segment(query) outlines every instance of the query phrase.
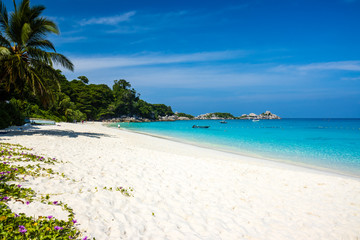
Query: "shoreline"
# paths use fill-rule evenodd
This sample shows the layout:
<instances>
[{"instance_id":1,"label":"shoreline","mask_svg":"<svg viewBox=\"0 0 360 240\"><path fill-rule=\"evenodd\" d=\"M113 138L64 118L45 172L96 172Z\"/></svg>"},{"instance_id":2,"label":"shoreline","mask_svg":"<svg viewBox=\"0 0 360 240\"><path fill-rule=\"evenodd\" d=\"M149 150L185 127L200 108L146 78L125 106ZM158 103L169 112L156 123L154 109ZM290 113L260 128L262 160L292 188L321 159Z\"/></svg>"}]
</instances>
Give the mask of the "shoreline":
<instances>
[{"instance_id":1,"label":"shoreline","mask_svg":"<svg viewBox=\"0 0 360 240\"><path fill-rule=\"evenodd\" d=\"M0 136L0 142L17 143L34 149L34 152L58 159L64 163L54 165L54 170L74 179L73 183L57 178L28 179L24 186L33 188L37 192L46 193L67 204L73 209L80 229L87 234L98 239L223 239L328 239L355 239L360 237L360 180L353 178L266 160L253 161L253 158L200 147L128 131L116 131L99 123L74 124L62 123L54 126L36 126L27 131ZM125 197L121 193L107 189L120 186L134 189L131 197ZM32 211L41 212L34 203Z\"/></svg>"},{"instance_id":2,"label":"shoreline","mask_svg":"<svg viewBox=\"0 0 360 240\"><path fill-rule=\"evenodd\" d=\"M249 154L239 151L233 151L230 149L223 148L219 145L213 144L201 144L193 141L189 141L173 137L152 133L144 132L128 129L123 127L119 128L109 126L113 123L103 123L102 125L109 128L135 133L158 138L183 144L197 147L210 150L222 152L227 154L231 154L235 155L239 157L243 157L252 158L253 161L268 162L274 164L286 165L286 166L303 168L308 170L312 170L317 172L321 172L327 174L347 177L355 179L360 180L360 174L352 174L349 172L342 172L340 168L339 170L304 163L296 162L289 160L278 158L265 157L260 155L248 153Z\"/></svg>"}]
</instances>

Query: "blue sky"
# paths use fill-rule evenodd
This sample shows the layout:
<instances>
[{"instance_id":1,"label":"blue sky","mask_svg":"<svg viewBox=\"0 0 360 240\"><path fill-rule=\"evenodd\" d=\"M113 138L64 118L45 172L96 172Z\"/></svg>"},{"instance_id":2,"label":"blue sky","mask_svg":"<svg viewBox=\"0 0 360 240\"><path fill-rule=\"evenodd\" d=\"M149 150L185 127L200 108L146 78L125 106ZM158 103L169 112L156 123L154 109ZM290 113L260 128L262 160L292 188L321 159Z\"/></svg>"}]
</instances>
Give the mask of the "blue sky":
<instances>
[{"instance_id":1,"label":"blue sky","mask_svg":"<svg viewBox=\"0 0 360 240\"><path fill-rule=\"evenodd\" d=\"M188 1L104 0L100 1L88 0L31 0L32 5L41 4L46 5L45 15L57 22L61 30L61 36L52 36L51 40L55 43L58 51L69 57L75 63L75 73L64 72L70 81L80 75L86 75L92 83L104 83L112 86L114 79L127 79L140 94L141 98L149 102L171 105L174 111L196 114L220 111L239 115L252 112L259 113L269 110L284 117L360 117L360 0L328 0L324 1L290 0L260 0L236 1L226 0ZM5 0L7 7L13 1Z\"/></svg>"}]
</instances>

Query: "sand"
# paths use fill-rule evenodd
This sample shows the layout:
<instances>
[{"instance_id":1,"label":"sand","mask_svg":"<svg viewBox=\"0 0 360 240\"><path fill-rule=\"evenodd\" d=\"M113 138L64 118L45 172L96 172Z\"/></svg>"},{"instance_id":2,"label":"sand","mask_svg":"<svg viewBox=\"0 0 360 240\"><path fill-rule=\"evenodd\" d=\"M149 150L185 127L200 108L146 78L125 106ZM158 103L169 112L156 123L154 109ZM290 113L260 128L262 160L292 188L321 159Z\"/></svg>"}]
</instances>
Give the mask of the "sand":
<instances>
[{"instance_id":1,"label":"sand","mask_svg":"<svg viewBox=\"0 0 360 240\"><path fill-rule=\"evenodd\" d=\"M360 239L360 179L305 168L222 152L104 126L100 123L72 124L60 122L60 126L37 126L25 131L17 131L0 136L0 142L17 143L34 149L36 153L50 157L54 157L65 162L54 165L53 169L68 176L70 181L60 177L27 179L23 186L32 188L39 193L47 193L51 195L51 200L63 201L73 208L79 227L86 235L100 239L274 239ZM14 212L24 212L31 215L52 213L57 218L66 218L66 214L54 206L33 203L31 208L14 202L11 207ZM118 191L105 190L104 187L111 188L124 187L133 196L128 197Z\"/></svg>"}]
</instances>

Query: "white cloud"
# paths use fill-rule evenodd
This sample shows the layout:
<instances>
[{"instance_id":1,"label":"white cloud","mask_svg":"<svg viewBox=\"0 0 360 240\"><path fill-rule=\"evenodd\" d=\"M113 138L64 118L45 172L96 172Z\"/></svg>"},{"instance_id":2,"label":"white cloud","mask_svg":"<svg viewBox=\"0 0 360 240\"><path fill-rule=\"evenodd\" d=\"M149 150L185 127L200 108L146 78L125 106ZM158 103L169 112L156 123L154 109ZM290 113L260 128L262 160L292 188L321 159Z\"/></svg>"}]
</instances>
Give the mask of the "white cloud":
<instances>
[{"instance_id":1,"label":"white cloud","mask_svg":"<svg viewBox=\"0 0 360 240\"><path fill-rule=\"evenodd\" d=\"M131 11L120 15L107 17L103 17L95 18L85 19L80 22L80 25L84 26L87 25L97 24L108 25L116 25L121 22L125 22L130 20L130 18L136 14L136 11Z\"/></svg>"},{"instance_id":2,"label":"white cloud","mask_svg":"<svg viewBox=\"0 0 360 240\"><path fill-rule=\"evenodd\" d=\"M151 65L166 64L181 63L204 62L215 61L220 60L233 59L245 56L247 52L237 50L239 51L229 51L207 52L202 52L186 54L165 54L155 53L132 55L128 55L109 57L69 57L73 62L75 66L76 71L81 71L101 69L105 69L123 67L138 66Z\"/></svg>"},{"instance_id":3,"label":"white cloud","mask_svg":"<svg viewBox=\"0 0 360 240\"><path fill-rule=\"evenodd\" d=\"M197 94L214 91L216 94L225 89L239 90L236 101L251 100L262 100L271 99L275 100L305 98L311 99L339 97L346 98L353 87L345 82L341 86L342 90L332 84L339 79L339 75L328 70L349 70L356 71L359 61L350 61L308 64L304 65L283 65L276 67L270 63L266 64L240 63L250 53L243 51L220 51L218 52L203 52L184 54L174 54L146 53L134 55L127 55L112 57L84 57L70 58L75 65L76 73L66 73L69 80L81 75L86 75L92 83L103 83L111 86L114 80L123 78L130 82L136 89L147 88L181 89L198 91ZM345 80L358 80L355 75L352 79L342 79ZM226 98L227 94L219 94L222 98ZM320 70L316 72L307 72L311 70ZM324 83L329 89L323 89ZM234 92L228 96L234 97ZM156 95L162 94L160 90ZM311 89L316 90L311 93ZM172 98L178 96L174 94Z\"/></svg>"},{"instance_id":4,"label":"white cloud","mask_svg":"<svg viewBox=\"0 0 360 240\"><path fill-rule=\"evenodd\" d=\"M299 70L341 70L356 71L360 71L360 61L341 61L337 62L331 62L319 63L315 63L298 67Z\"/></svg>"},{"instance_id":5,"label":"white cloud","mask_svg":"<svg viewBox=\"0 0 360 240\"><path fill-rule=\"evenodd\" d=\"M342 78L341 79L341 80L348 81L359 81L360 79L360 77L344 77Z\"/></svg>"},{"instance_id":6,"label":"white cloud","mask_svg":"<svg viewBox=\"0 0 360 240\"><path fill-rule=\"evenodd\" d=\"M113 84L113 80L122 78L128 80L136 87L151 87L160 86L164 88L198 89L201 91L207 91L210 89L216 89L217 92L221 89L229 89L240 87L258 87L277 86L282 87L294 84L302 80L293 76L289 76L285 74L271 73L265 72L269 65L233 64L217 63L205 63L185 65L178 65L134 66L99 70L99 69L83 71L67 74L68 79L72 79L80 75L86 75L92 81L93 79L97 83L104 83L110 86Z\"/></svg>"},{"instance_id":7,"label":"white cloud","mask_svg":"<svg viewBox=\"0 0 360 240\"><path fill-rule=\"evenodd\" d=\"M82 36L76 37L65 37L61 36L59 37L53 38L53 40L51 40L57 44L55 45L60 45L68 43L72 43L76 42L83 41L88 38Z\"/></svg>"},{"instance_id":8,"label":"white cloud","mask_svg":"<svg viewBox=\"0 0 360 240\"><path fill-rule=\"evenodd\" d=\"M313 63L305 65L281 65L276 67L271 70L281 72L292 71L300 71L304 72L318 70L335 70L356 71L360 71L360 61L340 61L336 62Z\"/></svg>"}]
</instances>

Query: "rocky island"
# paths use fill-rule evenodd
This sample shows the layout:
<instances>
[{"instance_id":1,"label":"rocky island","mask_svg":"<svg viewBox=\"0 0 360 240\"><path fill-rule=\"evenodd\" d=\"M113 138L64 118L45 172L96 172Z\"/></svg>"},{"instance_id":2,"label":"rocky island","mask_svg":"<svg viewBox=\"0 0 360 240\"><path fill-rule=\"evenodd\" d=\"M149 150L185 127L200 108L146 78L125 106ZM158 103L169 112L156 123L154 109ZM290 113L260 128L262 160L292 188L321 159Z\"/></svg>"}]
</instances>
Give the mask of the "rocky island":
<instances>
[{"instance_id":1,"label":"rocky island","mask_svg":"<svg viewBox=\"0 0 360 240\"><path fill-rule=\"evenodd\" d=\"M280 117L275 114L274 114L269 111L264 112L266 113L262 113L258 115L257 115L253 113L251 113L247 115L248 114L244 114L238 119L281 119Z\"/></svg>"},{"instance_id":2,"label":"rocky island","mask_svg":"<svg viewBox=\"0 0 360 240\"><path fill-rule=\"evenodd\" d=\"M141 122L162 121L166 121L189 120L221 120L228 119L226 120L233 119L247 120L260 119L265 120L282 119L275 114L274 114L269 111L267 111L258 115L254 113L246 114L236 117L229 113L223 113L219 112L202 114L195 117L191 115L182 113L175 112L173 115L158 116L158 119L153 119L143 118L135 116L122 116L118 118L114 118L107 120L103 120L106 122Z\"/></svg>"}]
</instances>

